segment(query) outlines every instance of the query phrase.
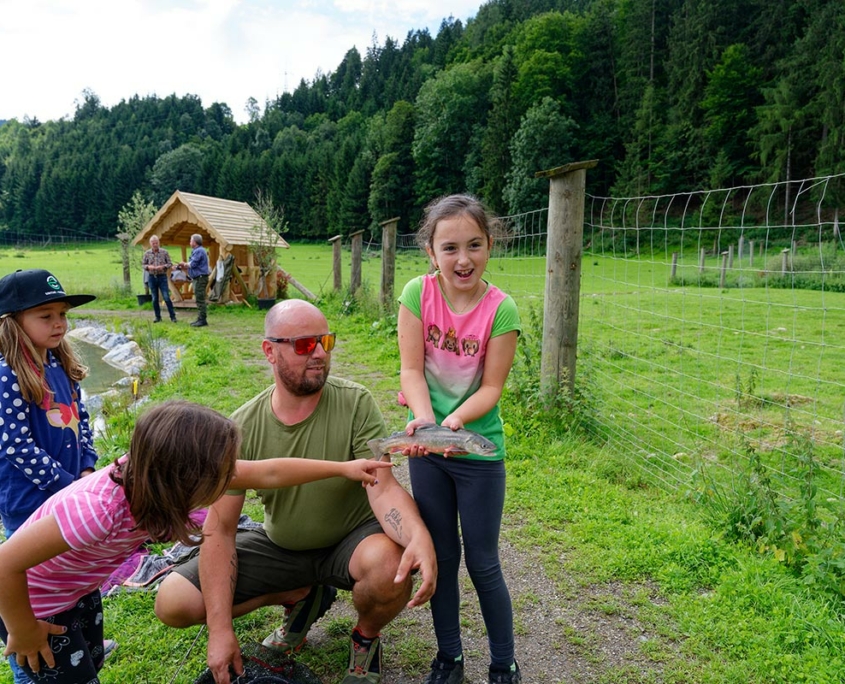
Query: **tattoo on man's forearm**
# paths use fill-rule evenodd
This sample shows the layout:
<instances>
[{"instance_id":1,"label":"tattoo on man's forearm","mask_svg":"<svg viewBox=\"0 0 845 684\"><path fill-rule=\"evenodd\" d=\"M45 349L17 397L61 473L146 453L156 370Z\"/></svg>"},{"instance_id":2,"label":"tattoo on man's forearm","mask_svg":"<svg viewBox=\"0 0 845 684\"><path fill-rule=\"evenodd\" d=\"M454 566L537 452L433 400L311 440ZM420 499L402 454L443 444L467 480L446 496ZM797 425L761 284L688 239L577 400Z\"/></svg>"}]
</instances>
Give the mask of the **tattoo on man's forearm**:
<instances>
[{"instance_id":1,"label":"tattoo on man's forearm","mask_svg":"<svg viewBox=\"0 0 845 684\"><path fill-rule=\"evenodd\" d=\"M400 511L394 508L385 515L385 522L393 528L400 540L403 538L402 524L402 516Z\"/></svg>"},{"instance_id":2,"label":"tattoo on man's forearm","mask_svg":"<svg viewBox=\"0 0 845 684\"><path fill-rule=\"evenodd\" d=\"M234 597L237 582L238 572L237 552L233 552L230 562L231 571L230 578L230 586L231 596Z\"/></svg>"}]
</instances>

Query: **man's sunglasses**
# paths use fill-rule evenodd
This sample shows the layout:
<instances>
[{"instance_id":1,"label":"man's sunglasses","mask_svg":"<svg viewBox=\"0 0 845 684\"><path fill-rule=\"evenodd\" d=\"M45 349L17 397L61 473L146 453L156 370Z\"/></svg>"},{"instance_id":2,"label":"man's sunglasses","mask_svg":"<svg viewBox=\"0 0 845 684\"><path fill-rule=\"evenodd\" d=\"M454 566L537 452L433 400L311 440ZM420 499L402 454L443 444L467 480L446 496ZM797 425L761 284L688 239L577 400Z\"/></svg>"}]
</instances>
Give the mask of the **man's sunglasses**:
<instances>
[{"instance_id":1,"label":"man's sunglasses","mask_svg":"<svg viewBox=\"0 0 845 684\"><path fill-rule=\"evenodd\" d=\"M309 355L315 350L318 343L321 344L325 352L329 352L334 348L336 340L336 333L323 334L325 335L295 337L291 338L265 337L266 340L275 343L291 343L297 355Z\"/></svg>"}]
</instances>

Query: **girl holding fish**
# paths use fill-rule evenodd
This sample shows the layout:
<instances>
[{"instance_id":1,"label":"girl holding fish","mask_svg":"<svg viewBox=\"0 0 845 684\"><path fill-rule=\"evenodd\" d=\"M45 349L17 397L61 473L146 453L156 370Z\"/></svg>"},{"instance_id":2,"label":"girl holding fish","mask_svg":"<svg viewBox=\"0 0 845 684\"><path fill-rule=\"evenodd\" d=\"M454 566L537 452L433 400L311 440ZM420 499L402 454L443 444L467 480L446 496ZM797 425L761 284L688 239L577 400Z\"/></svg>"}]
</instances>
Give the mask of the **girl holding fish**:
<instances>
[{"instance_id":1,"label":"girl holding fish","mask_svg":"<svg viewBox=\"0 0 845 684\"><path fill-rule=\"evenodd\" d=\"M398 321L402 393L413 415L405 430L409 436L425 425L436 424L454 431L466 429L480 434L496 446L494 453L483 455L447 449L443 456L426 447L422 432L418 443L406 449L414 497L434 541L438 563L438 587L430 602L438 648L425 684L461 684L465 678L460 626L460 601L458 575L463 540L467 569L476 591L487 630L490 651L489 682L493 684L519 684L521 677L514 655L513 613L510 595L501 570L498 546L505 492L504 433L498 403L514 359L520 322L514 299L483 279L493 242L494 219L477 199L468 195L450 195L428 204L416 239L430 257L435 273L410 280L401 294Z\"/></svg>"}]
</instances>

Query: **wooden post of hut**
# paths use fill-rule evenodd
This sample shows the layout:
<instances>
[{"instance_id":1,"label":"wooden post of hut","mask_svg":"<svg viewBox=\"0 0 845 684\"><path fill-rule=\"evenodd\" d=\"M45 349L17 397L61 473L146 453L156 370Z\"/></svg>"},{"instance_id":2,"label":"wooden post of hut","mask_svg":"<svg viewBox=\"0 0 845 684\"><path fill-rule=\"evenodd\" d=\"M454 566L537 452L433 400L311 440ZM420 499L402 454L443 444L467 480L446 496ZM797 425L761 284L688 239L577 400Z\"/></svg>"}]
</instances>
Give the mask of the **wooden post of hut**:
<instances>
[{"instance_id":1,"label":"wooden post of hut","mask_svg":"<svg viewBox=\"0 0 845 684\"><path fill-rule=\"evenodd\" d=\"M541 391L547 401L559 393L562 381L566 383L571 397L574 392L577 351L585 193L586 170L597 165L597 159L569 164L546 171L537 172L534 177L547 177L550 182L547 228L547 244L543 342L541 364Z\"/></svg>"},{"instance_id":2,"label":"wooden post of hut","mask_svg":"<svg viewBox=\"0 0 845 684\"><path fill-rule=\"evenodd\" d=\"M382 266L380 296L380 305L383 310L391 310L393 306L395 271L397 229L399 217L394 217L381 223L382 231Z\"/></svg>"},{"instance_id":3,"label":"wooden post of hut","mask_svg":"<svg viewBox=\"0 0 845 684\"><path fill-rule=\"evenodd\" d=\"M361 287L362 277L362 254L363 230L350 234L351 244L351 268L350 291L353 295Z\"/></svg>"},{"instance_id":4,"label":"wooden post of hut","mask_svg":"<svg viewBox=\"0 0 845 684\"><path fill-rule=\"evenodd\" d=\"M341 235L337 235L327 241L332 244L333 266L333 282L334 290L337 292L341 291L342 287L341 252L342 252Z\"/></svg>"}]
</instances>

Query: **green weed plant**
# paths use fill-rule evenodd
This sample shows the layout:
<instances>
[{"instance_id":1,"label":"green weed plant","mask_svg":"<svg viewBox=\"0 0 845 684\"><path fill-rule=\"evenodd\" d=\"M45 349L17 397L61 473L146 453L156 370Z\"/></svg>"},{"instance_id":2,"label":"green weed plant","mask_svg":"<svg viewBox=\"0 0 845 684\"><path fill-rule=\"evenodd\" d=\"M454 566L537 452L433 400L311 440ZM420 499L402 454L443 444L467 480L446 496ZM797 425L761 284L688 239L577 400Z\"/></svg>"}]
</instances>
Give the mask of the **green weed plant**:
<instances>
[{"instance_id":1,"label":"green weed plant","mask_svg":"<svg viewBox=\"0 0 845 684\"><path fill-rule=\"evenodd\" d=\"M814 587L840 599L845 598L845 516L839 501L820 499L817 483L819 469L814 456L812 443L793 433L788 446L791 453L800 453L800 459L790 475L798 481L798 497L792 498L782 495L785 487L777 481L778 477L752 445L746 442L746 458L730 476L721 475L705 462L695 472L694 496L716 528L721 530L727 540L747 544L756 552L773 557L808 587Z\"/></svg>"}]
</instances>

